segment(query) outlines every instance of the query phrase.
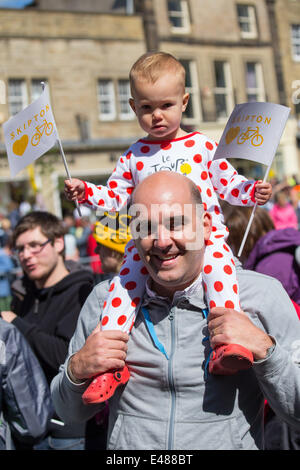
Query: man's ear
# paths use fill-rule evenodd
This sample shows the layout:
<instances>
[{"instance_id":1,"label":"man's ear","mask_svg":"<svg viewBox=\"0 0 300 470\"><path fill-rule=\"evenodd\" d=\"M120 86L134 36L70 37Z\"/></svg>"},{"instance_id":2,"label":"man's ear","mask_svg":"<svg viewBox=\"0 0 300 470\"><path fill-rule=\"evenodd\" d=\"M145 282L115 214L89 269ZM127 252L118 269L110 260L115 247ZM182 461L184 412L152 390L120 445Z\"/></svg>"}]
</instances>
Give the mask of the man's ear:
<instances>
[{"instance_id":1,"label":"man's ear","mask_svg":"<svg viewBox=\"0 0 300 470\"><path fill-rule=\"evenodd\" d=\"M129 99L129 104L132 109L136 115L136 109L134 101L134 99L132 98Z\"/></svg>"},{"instance_id":2,"label":"man's ear","mask_svg":"<svg viewBox=\"0 0 300 470\"><path fill-rule=\"evenodd\" d=\"M64 238L65 237L60 237L55 239L53 244L58 254L61 254L65 247Z\"/></svg>"},{"instance_id":3,"label":"man's ear","mask_svg":"<svg viewBox=\"0 0 300 470\"><path fill-rule=\"evenodd\" d=\"M210 213L206 211L203 214L203 230L204 240L207 241L210 237L212 230L212 217Z\"/></svg>"}]
</instances>

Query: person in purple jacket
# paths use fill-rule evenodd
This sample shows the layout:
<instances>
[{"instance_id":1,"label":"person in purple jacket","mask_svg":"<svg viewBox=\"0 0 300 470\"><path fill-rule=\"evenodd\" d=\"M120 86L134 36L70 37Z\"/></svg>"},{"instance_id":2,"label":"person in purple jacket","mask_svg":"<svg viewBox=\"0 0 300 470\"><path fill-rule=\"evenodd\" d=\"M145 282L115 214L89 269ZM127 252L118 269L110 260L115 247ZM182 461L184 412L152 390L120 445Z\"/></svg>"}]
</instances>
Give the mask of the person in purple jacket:
<instances>
[{"instance_id":1,"label":"person in purple jacket","mask_svg":"<svg viewBox=\"0 0 300 470\"><path fill-rule=\"evenodd\" d=\"M291 228L275 229L273 222L267 211L261 208L257 208L249 233L248 238L240 259L244 268L274 277L280 281L290 297L296 304L300 305L300 266L297 260L296 251L300 244L300 233L297 229ZM224 214L229 230L228 242L235 254L238 252L243 237L247 226L251 211L246 208L230 208L226 205L224 209Z\"/></svg>"}]
</instances>

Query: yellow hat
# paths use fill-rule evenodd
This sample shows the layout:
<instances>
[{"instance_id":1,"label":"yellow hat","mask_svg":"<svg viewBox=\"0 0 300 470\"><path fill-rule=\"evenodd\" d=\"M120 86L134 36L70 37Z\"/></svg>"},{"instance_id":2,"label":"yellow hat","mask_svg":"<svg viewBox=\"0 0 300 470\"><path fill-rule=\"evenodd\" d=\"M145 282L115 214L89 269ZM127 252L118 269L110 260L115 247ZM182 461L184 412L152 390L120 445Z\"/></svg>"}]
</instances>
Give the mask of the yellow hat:
<instances>
[{"instance_id":1,"label":"yellow hat","mask_svg":"<svg viewBox=\"0 0 300 470\"><path fill-rule=\"evenodd\" d=\"M98 243L124 254L126 245L131 238L129 224L131 217L127 213L111 212L104 212L103 217L99 221L95 223L94 227L93 236Z\"/></svg>"}]
</instances>

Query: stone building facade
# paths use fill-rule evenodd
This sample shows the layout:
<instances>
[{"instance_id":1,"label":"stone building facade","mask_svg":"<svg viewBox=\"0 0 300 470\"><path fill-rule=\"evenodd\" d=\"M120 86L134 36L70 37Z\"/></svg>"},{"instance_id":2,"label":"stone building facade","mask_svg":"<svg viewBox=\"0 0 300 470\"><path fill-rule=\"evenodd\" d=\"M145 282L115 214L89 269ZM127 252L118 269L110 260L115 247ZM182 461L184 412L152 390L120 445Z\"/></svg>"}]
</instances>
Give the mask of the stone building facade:
<instances>
[{"instance_id":1,"label":"stone building facade","mask_svg":"<svg viewBox=\"0 0 300 470\"><path fill-rule=\"evenodd\" d=\"M41 91L40 80L46 81L50 94L52 107L71 175L104 181L112 171L119 153L127 147L129 143L141 134L133 114L129 108L128 70L139 55L145 52L145 44L141 18L137 15L128 15L26 9L24 10L0 10L0 78L5 84L5 103L0 104L1 122L7 120L10 115L28 105ZM58 150L54 149L35 163L36 182L48 209L61 215L61 200L59 193L66 173ZM8 188L5 184L10 179L6 156L3 147L3 133L1 129L0 138L2 146L1 165L1 180L3 188ZM19 174L17 180L9 187L20 198L24 192L24 181L28 180L27 170ZM7 191L1 191L2 206L6 204L12 195Z\"/></svg>"},{"instance_id":2,"label":"stone building facade","mask_svg":"<svg viewBox=\"0 0 300 470\"><path fill-rule=\"evenodd\" d=\"M147 50L163 50L174 54L183 64L187 73L187 89L192 97L182 125L188 130L200 130L216 140L220 138L227 120L235 104L251 100L281 102L284 89L288 88L286 72L291 69L289 62L275 60L269 0L254 0L188 0L172 1L164 0L100 1L40 0L24 10L0 10L0 123L28 104L40 93L40 80L46 81L49 88L54 115L72 176L104 183L111 172L120 153L134 140L143 135L127 102L129 97L128 72L134 61ZM60 215L69 207L61 194L65 170L58 150L54 148L35 163L36 184L47 209ZM31 192L27 170L22 171L15 181L11 182L4 149L2 129L0 130L0 209L8 204L11 197L18 200ZM299 172L294 124L296 111L293 106L292 117L282 137L272 172L280 177ZM245 161L235 162L247 177L261 178L264 170L262 166ZM286 31L292 19L285 11L285 23L278 28L278 41L290 43ZM292 0L277 0L276 21L281 19L280 3L293 4ZM284 104L291 105L287 98Z\"/></svg>"}]
</instances>

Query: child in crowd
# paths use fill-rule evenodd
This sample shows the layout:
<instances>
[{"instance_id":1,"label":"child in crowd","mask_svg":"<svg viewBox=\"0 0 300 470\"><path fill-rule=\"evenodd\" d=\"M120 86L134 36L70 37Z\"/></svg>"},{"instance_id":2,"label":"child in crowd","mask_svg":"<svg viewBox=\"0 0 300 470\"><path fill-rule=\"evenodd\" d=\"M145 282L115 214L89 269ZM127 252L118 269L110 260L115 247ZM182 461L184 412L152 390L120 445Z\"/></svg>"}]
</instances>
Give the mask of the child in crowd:
<instances>
[{"instance_id":1,"label":"child in crowd","mask_svg":"<svg viewBox=\"0 0 300 470\"><path fill-rule=\"evenodd\" d=\"M201 194L204 208L212 215L213 224L211 237L206 246L202 278L209 308L219 306L240 310L238 287L232 253L226 242L228 231L223 222L223 216L216 195L234 205L251 206L256 202L261 205L267 202L271 195L271 184L258 181L248 181L245 177L238 175L229 162L223 159L213 161L216 143L199 132L186 133L180 126L182 115L188 104L189 94L185 92L185 70L178 60L168 53L159 52L145 54L137 60L130 72L131 94L130 105L135 113L141 128L146 132L147 137L137 141L121 156L106 186L99 186L76 179L65 180L65 192L68 199L87 204L95 209L112 210L119 210L127 203L135 186L151 173L167 170L183 173L197 184ZM147 273L137 253L132 240L127 245L124 264L119 274L112 280L102 316L102 329L121 329L127 333L131 330L145 287ZM253 360L252 353L239 345L221 345L212 352L209 364L209 372L215 374L233 374L239 370L251 367ZM122 383L126 383L129 377L129 369L125 366L121 371L99 375L89 386L83 396L84 403L94 403L104 401L114 394L116 387ZM229 357L231 366L224 367L223 360Z\"/></svg>"}]
</instances>

